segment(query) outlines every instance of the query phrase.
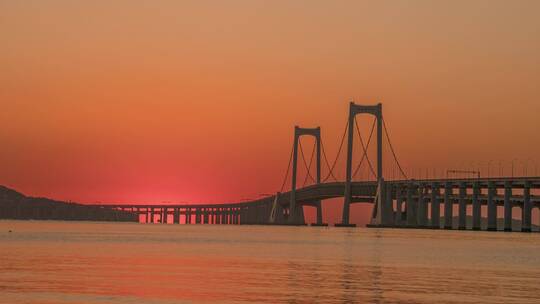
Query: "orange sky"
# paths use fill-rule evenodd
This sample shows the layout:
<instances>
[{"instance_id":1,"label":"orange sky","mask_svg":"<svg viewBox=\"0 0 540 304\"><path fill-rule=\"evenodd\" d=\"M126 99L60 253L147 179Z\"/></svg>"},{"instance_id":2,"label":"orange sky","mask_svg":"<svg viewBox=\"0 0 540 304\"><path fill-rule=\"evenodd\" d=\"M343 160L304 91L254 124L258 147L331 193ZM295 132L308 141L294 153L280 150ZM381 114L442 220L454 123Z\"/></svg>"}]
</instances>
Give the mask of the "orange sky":
<instances>
[{"instance_id":1,"label":"orange sky","mask_svg":"<svg viewBox=\"0 0 540 304\"><path fill-rule=\"evenodd\" d=\"M496 172L498 160L504 160L507 174L514 157L518 174L528 158L528 174L534 171L533 160L540 163L540 22L538 1L306 1L113 1L39 1L31 2L1 1L0 6L0 121L0 182L28 194L85 202L227 202L277 191L287 165L294 124L310 127L320 125L329 157L335 156L351 97L358 103L383 102L385 118L401 161L410 173L413 168L451 168L481 166L484 175L490 159ZM365 129L371 120L362 120Z\"/></svg>"}]
</instances>

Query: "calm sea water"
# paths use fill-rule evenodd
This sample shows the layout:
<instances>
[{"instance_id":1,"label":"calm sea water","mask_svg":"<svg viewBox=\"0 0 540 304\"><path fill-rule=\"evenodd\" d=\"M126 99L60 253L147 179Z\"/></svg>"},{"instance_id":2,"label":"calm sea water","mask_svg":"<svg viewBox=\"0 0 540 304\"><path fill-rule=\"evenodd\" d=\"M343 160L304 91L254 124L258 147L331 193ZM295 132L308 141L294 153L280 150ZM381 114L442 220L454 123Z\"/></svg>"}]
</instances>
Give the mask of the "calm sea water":
<instances>
[{"instance_id":1,"label":"calm sea water","mask_svg":"<svg viewBox=\"0 0 540 304\"><path fill-rule=\"evenodd\" d=\"M349 229L300 227L181 225L37 221L0 221L0 303L153 303L157 304L176 303L402 303L540 303L540 234L383 229Z\"/></svg>"}]
</instances>

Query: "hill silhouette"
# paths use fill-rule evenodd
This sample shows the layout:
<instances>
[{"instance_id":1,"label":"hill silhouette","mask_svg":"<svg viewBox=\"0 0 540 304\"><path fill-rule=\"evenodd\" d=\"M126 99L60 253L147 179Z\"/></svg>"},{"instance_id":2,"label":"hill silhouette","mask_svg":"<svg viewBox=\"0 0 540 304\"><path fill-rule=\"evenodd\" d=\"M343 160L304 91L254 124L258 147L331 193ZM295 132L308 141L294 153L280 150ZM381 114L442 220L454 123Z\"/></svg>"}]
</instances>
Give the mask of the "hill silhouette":
<instances>
[{"instance_id":1,"label":"hill silhouette","mask_svg":"<svg viewBox=\"0 0 540 304\"><path fill-rule=\"evenodd\" d=\"M99 221L138 221L137 216L132 213L123 211L107 209L70 202L59 201L46 198L36 197L28 197L21 193L7 187L0 185L0 219L38 220L76 220Z\"/></svg>"}]
</instances>

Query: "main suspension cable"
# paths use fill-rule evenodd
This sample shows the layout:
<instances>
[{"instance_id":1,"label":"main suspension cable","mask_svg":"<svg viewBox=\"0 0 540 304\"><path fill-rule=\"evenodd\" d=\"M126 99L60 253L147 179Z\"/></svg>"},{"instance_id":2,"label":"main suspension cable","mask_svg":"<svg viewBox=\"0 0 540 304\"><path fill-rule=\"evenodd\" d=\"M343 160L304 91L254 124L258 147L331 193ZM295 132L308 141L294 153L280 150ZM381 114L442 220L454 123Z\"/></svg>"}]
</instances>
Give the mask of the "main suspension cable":
<instances>
[{"instance_id":1,"label":"main suspension cable","mask_svg":"<svg viewBox=\"0 0 540 304\"><path fill-rule=\"evenodd\" d=\"M321 141L321 145L323 157L327 166L329 170L329 174L328 175L323 181L324 182L331 176L336 182L337 180L337 179L334 175L331 169L331 167L329 163L328 158L327 158L323 143L322 139Z\"/></svg>"},{"instance_id":2,"label":"main suspension cable","mask_svg":"<svg viewBox=\"0 0 540 304\"><path fill-rule=\"evenodd\" d=\"M373 122L370 133L365 150L366 152L370 144L374 130L376 119L374 119ZM367 153L364 153L360 161L360 162L356 168L353 175L353 179L357 174L363 163L363 162L367 155ZM362 145L363 145L362 140L362 136L361 138L360 136ZM371 168L372 170L373 172L373 168ZM358 125L357 126L358 128ZM369 159L368 160L369 162ZM371 167L371 164L370 165Z\"/></svg>"},{"instance_id":3,"label":"main suspension cable","mask_svg":"<svg viewBox=\"0 0 540 304\"><path fill-rule=\"evenodd\" d=\"M283 181L282 185L280 189L280 192L283 192L285 185L287 181L287 178L289 174L292 161L294 151L294 147L291 148L290 156L287 168Z\"/></svg>"},{"instance_id":4,"label":"main suspension cable","mask_svg":"<svg viewBox=\"0 0 540 304\"><path fill-rule=\"evenodd\" d=\"M374 170L371 162L367 153L367 149L365 145L356 119L355 118L355 123L356 129L358 133L360 141L364 154L362 158L363 160L364 156L367 160L370 169L375 178L377 178L377 175ZM375 123L375 118L374 120L373 127ZM372 126L372 130L373 132L373 128Z\"/></svg>"},{"instance_id":5,"label":"main suspension cable","mask_svg":"<svg viewBox=\"0 0 540 304\"><path fill-rule=\"evenodd\" d=\"M386 136L388 142L392 153L395 161L401 173L405 178L406 179L408 179L407 175L406 175L401 166L398 160L392 144L390 138L389 133L386 126L385 121L384 119L382 120L384 129Z\"/></svg>"},{"instance_id":6,"label":"main suspension cable","mask_svg":"<svg viewBox=\"0 0 540 304\"><path fill-rule=\"evenodd\" d=\"M341 153L344 142L345 137L347 133L348 127L348 121L345 125L344 131L342 136L340 145L337 153L333 163L329 170L330 170L329 174L323 179L323 182L327 181L330 176L333 176L336 181L337 181L334 174L333 175L333 171L337 163L339 157Z\"/></svg>"},{"instance_id":7,"label":"main suspension cable","mask_svg":"<svg viewBox=\"0 0 540 304\"><path fill-rule=\"evenodd\" d=\"M315 184L315 179L311 176L310 172L310 168L307 165L307 161L306 163L305 157L302 146L301 141L302 140L298 140L300 150L302 159L305 167L307 171L307 175Z\"/></svg>"},{"instance_id":8,"label":"main suspension cable","mask_svg":"<svg viewBox=\"0 0 540 304\"><path fill-rule=\"evenodd\" d=\"M314 142L311 154L310 160L308 166L310 172L312 164L314 158L316 146L316 142ZM307 173L306 175L302 187L303 187L307 184L309 175Z\"/></svg>"}]
</instances>

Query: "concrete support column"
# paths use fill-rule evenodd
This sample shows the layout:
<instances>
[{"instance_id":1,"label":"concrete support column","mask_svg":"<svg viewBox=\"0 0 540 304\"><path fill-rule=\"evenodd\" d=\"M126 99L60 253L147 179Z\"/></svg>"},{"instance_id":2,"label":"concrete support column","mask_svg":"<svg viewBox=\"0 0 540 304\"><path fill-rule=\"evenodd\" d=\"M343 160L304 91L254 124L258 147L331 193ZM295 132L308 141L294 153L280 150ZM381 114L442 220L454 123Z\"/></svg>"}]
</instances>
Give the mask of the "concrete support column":
<instances>
[{"instance_id":1,"label":"concrete support column","mask_svg":"<svg viewBox=\"0 0 540 304\"><path fill-rule=\"evenodd\" d=\"M524 232L531 232L531 225L532 205L530 199L530 188L531 186L529 181L525 181L523 193L523 199L524 199L522 211L522 226L521 231Z\"/></svg>"},{"instance_id":2,"label":"concrete support column","mask_svg":"<svg viewBox=\"0 0 540 304\"><path fill-rule=\"evenodd\" d=\"M145 223L149 223L149 212L147 208L145 211Z\"/></svg>"},{"instance_id":3,"label":"concrete support column","mask_svg":"<svg viewBox=\"0 0 540 304\"><path fill-rule=\"evenodd\" d=\"M451 183L446 181L444 189L444 208L445 212L444 219L444 229L452 229L453 213L453 187Z\"/></svg>"},{"instance_id":4,"label":"concrete support column","mask_svg":"<svg viewBox=\"0 0 540 304\"><path fill-rule=\"evenodd\" d=\"M459 185L459 213L458 211L459 220L458 229L461 230L465 230L466 228L466 216L467 218L466 209L467 208L466 201L466 190L467 190L465 182L461 182Z\"/></svg>"},{"instance_id":5,"label":"concrete support column","mask_svg":"<svg viewBox=\"0 0 540 304\"><path fill-rule=\"evenodd\" d=\"M222 224L221 220L222 214L222 208L218 208L216 212L216 216L215 223L218 224Z\"/></svg>"},{"instance_id":6,"label":"concrete support column","mask_svg":"<svg viewBox=\"0 0 540 304\"><path fill-rule=\"evenodd\" d=\"M201 212L202 212L202 224L207 224L208 222L208 213L206 208L203 208Z\"/></svg>"},{"instance_id":7,"label":"concrete support column","mask_svg":"<svg viewBox=\"0 0 540 304\"><path fill-rule=\"evenodd\" d=\"M179 208L175 208L174 210L174 214L173 223L175 224L179 224L180 222L180 212Z\"/></svg>"},{"instance_id":8,"label":"concrete support column","mask_svg":"<svg viewBox=\"0 0 540 304\"><path fill-rule=\"evenodd\" d=\"M488 226L487 230L490 231L496 231L497 229L497 207L494 198L495 195L497 190L496 189L495 184L493 181L489 181L488 184L488 200L487 204L488 212Z\"/></svg>"},{"instance_id":9,"label":"concrete support column","mask_svg":"<svg viewBox=\"0 0 540 304\"><path fill-rule=\"evenodd\" d=\"M239 208L238 211L238 223L239 225L244 224L243 222L244 214L244 210L243 208Z\"/></svg>"},{"instance_id":10,"label":"concrete support column","mask_svg":"<svg viewBox=\"0 0 540 304\"><path fill-rule=\"evenodd\" d=\"M152 208L150 209L151 219L151 223L155 223L155 212L154 208Z\"/></svg>"},{"instance_id":11,"label":"concrete support column","mask_svg":"<svg viewBox=\"0 0 540 304\"><path fill-rule=\"evenodd\" d=\"M397 226L401 226L402 224L402 202L403 204L402 190L401 185L397 184L396 187L396 206L395 221L395 225Z\"/></svg>"},{"instance_id":12,"label":"concrete support column","mask_svg":"<svg viewBox=\"0 0 540 304\"><path fill-rule=\"evenodd\" d=\"M185 224L191 224L191 208L187 208L186 210L185 219Z\"/></svg>"},{"instance_id":13,"label":"concrete support column","mask_svg":"<svg viewBox=\"0 0 540 304\"><path fill-rule=\"evenodd\" d=\"M196 208L195 211L195 223L197 224L201 224L201 210L200 208Z\"/></svg>"},{"instance_id":14,"label":"concrete support column","mask_svg":"<svg viewBox=\"0 0 540 304\"><path fill-rule=\"evenodd\" d=\"M407 227L414 227L418 226L416 221L417 217L416 213L417 209L416 202L413 196L416 187L413 183L409 183L407 186L407 197L406 208L407 212L406 217L407 223Z\"/></svg>"},{"instance_id":15,"label":"concrete support column","mask_svg":"<svg viewBox=\"0 0 540 304\"><path fill-rule=\"evenodd\" d=\"M390 227L395 225L394 213L393 208L393 197L392 199L393 193L393 184L386 182L385 185L384 189L385 193L384 198L384 203L385 207L382 211L383 218L382 219L382 224L385 226Z\"/></svg>"},{"instance_id":16,"label":"concrete support column","mask_svg":"<svg viewBox=\"0 0 540 304\"><path fill-rule=\"evenodd\" d=\"M322 206L322 205L321 201L317 201L316 205L316 209L317 213L316 218L317 225L322 225L323 223Z\"/></svg>"},{"instance_id":17,"label":"concrete support column","mask_svg":"<svg viewBox=\"0 0 540 304\"><path fill-rule=\"evenodd\" d=\"M168 209L166 208L162 208L161 219L161 223L162 223L166 224L167 222L167 217Z\"/></svg>"},{"instance_id":18,"label":"concrete support column","mask_svg":"<svg viewBox=\"0 0 540 304\"><path fill-rule=\"evenodd\" d=\"M417 221L418 226L421 227L426 227L427 223L427 210L426 201L424 195L425 185L421 183L420 188L419 186L417 190L418 200Z\"/></svg>"},{"instance_id":19,"label":"concrete support column","mask_svg":"<svg viewBox=\"0 0 540 304\"><path fill-rule=\"evenodd\" d=\"M440 190L439 185L436 181L431 184L431 228L435 229L439 229L440 227L440 200L439 202Z\"/></svg>"},{"instance_id":20,"label":"concrete support column","mask_svg":"<svg viewBox=\"0 0 540 304\"><path fill-rule=\"evenodd\" d=\"M278 200L277 202L275 212L275 218L274 223L277 224L284 224L286 221L284 215L284 209L279 202Z\"/></svg>"},{"instance_id":21,"label":"concrete support column","mask_svg":"<svg viewBox=\"0 0 540 304\"><path fill-rule=\"evenodd\" d=\"M472 196L473 220L472 229L475 230L481 230L481 203L479 199L480 191L480 186L479 182L473 182L473 198Z\"/></svg>"},{"instance_id":22,"label":"concrete support column","mask_svg":"<svg viewBox=\"0 0 540 304\"><path fill-rule=\"evenodd\" d=\"M511 199L512 195L512 185L510 181L505 181L504 186L504 231L512 231L512 203Z\"/></svg>"}]
</instances>

